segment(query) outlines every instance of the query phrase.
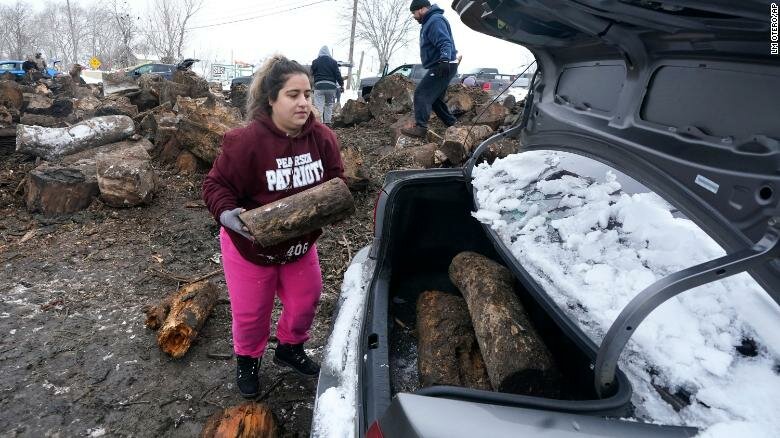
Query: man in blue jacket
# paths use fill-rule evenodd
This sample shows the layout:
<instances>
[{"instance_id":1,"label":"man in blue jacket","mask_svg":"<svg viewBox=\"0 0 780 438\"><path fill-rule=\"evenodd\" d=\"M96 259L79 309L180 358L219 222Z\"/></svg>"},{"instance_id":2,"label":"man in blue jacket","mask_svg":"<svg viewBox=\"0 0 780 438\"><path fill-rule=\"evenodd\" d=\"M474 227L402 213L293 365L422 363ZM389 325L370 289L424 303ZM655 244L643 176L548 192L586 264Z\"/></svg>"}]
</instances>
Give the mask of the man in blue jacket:
<instances>
[{"instance_id":1,"label":"man in blue jacket","mask_svg":"<svg viewBox=\"0 0 780 438\"><path fill-rule=\"evenodd\" d=\"M402 133L415 137L424 138L426 134L431 111L432 109L447 127L455 124L456 119L449 111L444 101L445 93L450 82L457 72L456 49L449 24L443 15L443 10L436 5L431 5L428 0L412 0L410 7L414 19L422 25L420 33L420 50L423 67L429 70L416 88L414 98L415 127L410 129L403 129Z\"/></svg>"}]
</instances>

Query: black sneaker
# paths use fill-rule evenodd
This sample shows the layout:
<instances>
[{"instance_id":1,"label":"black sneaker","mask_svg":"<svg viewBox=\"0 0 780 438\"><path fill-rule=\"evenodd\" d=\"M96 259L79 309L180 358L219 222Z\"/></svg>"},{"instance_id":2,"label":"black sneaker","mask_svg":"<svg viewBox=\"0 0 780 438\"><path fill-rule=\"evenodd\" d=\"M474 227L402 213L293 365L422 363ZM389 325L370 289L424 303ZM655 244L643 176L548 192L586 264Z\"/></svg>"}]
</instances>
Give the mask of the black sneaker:
<instances>
[{"instance_id":1,"label":"black sneaker","mask_svg":"<svg viewBox=\"0 0 780 438\"><path fill-rule=\"evenodd\" d=\"M236 355L237 363L237 374L236 378L237 386L241 395L245 398L251 398L256 397L259 391L259 384L258 375L260 359L247 356Z\"/></svg>"},{"instance_id":2,"label":"black sneaker","mask_svg":"<svg viewBox=\"0 0 780 438\"><path fill-rule=\"evenodd\" d=\"M306 376L316 376L320 370L320 365L311 360L305 352L303 348L303 344L283 344L279 343L275 351L274 363L291 368L300 374Z\"/></svg>"}]
</instances>

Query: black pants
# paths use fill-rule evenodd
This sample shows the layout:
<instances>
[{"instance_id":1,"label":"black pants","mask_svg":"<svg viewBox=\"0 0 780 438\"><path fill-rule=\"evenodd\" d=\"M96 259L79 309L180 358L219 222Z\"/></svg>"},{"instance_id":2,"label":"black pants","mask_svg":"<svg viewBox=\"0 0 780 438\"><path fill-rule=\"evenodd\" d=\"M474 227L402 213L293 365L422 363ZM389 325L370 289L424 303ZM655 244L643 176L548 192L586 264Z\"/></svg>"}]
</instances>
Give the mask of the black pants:
<instances>
[{"instance_id":1,"label":"black pants","mask_svg":"<svg viewBox=\"0 0 780 438\"><path fill-rule=\"evenodd\" d=\"M457 64L453 63L442 64L435 66L427 72L425 76L417 86L414 95L414 108L415 122L417 126L427 127L432 109L447 127L455 124L456 119L449 111L444 101L445 94L450 81L457 74Z\"/></svg>"}]
</instances>

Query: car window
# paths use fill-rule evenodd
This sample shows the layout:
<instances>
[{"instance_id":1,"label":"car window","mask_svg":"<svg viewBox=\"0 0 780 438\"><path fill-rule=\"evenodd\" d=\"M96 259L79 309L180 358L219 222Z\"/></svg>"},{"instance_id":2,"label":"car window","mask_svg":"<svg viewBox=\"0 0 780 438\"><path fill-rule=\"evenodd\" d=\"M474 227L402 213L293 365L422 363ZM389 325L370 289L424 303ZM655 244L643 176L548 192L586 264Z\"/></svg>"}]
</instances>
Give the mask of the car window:
<instances>
[{"instance_id":1,"label":"car window","mask_svg":"<svg viewBox=\"0 0 780 438\"><path fill-rule=\"evenodd\" d=\"M152 70L152 72L159 73L166 73L172 71L171 66L162 64L154 64Z\"/></svg>"},{"instance_id":2,"label":"car window","mask_svg":"<svg viewBox=\"0 0 780 438\"><path fill-rule=\"evenodd\" d=\"M4 63L0 64L0 71L4 71L15 70L17 69L17 63L9 62L11 63Z\"/></svg>"},{"instance_id":3,"label":"car window","mask_svg":"<svg viewBox=\"0 0 780 438\"><path fill-rule=\"evenodd\" d=\"M153 65L149 64L137 68L134 70L134 74L143 74L152 72Z\"/></svg>"},{"instance_id":4,"label":"car window","mask_svg":"<svg viewBox=\"0 0 780 438\"><path fill-rule=\"evenodd\" d=\"M410 76L412 72L412 66L408 65L406 65L397 68L388 74L391 74L389 75L396 74L400 74L406 77Z\"/></svg>"}]
</instances>

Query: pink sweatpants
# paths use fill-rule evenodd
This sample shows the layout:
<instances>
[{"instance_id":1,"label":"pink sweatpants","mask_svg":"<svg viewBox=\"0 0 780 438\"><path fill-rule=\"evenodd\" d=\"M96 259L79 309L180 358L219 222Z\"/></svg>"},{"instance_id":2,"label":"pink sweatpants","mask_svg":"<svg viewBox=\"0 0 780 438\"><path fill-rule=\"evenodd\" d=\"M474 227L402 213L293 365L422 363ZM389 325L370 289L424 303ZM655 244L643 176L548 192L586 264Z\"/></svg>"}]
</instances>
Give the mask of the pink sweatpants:
<instances>
[{"instance_id":1,"label":"pink sweatpants","mask_svg":"<svg viewBox=\"0 0 780 438\"><path fill-rule=\"evenodd\" d=\"M283 344L298 344L307 341L322 289L322 277L315 244L302 258L294 262L282 265L260 266L250 262L242 257L223 228L220 233L223 269L231 302L233 343L235 354L256 357L261 356L265 350L270 333L271 317L275 295L278 294L283 307L277 328L277 339Z\"/></svg>"}]
</instances>

